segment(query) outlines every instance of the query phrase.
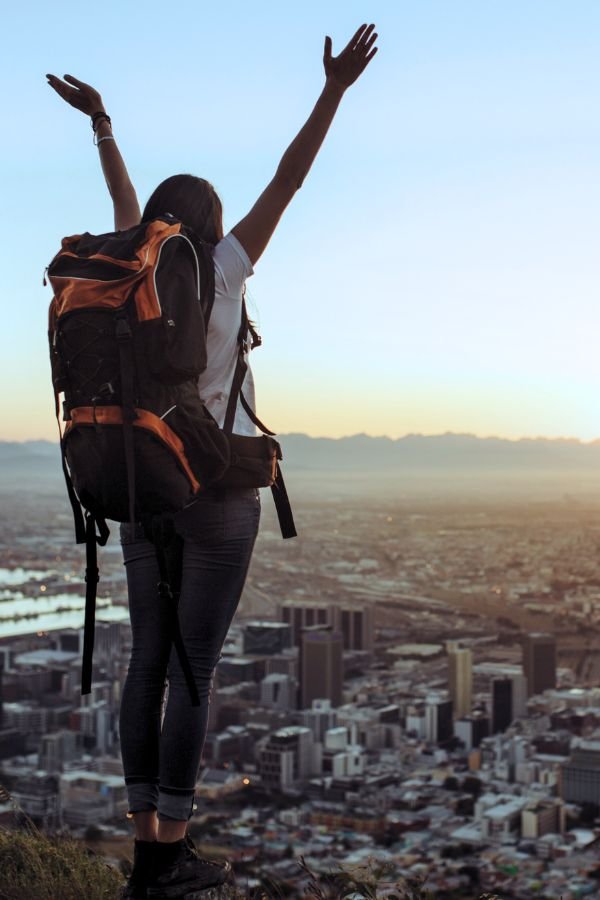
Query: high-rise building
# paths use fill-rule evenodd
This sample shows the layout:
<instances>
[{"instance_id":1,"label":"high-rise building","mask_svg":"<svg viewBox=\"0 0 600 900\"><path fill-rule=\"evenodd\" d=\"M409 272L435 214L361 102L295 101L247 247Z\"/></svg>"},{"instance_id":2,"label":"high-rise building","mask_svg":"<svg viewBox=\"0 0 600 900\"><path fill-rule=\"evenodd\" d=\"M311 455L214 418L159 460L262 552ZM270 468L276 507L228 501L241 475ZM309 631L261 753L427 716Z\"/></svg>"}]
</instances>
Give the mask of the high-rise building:
<instances>
[{"instance_id":1,"label":"high-rise building","mask_svg":"<svg viewBox=\"0 0 600 900\"><path fill-rule=\"evenodd\" d=\"M347 603L335 604L318 601L299 601L291 600L282 603L279 608L279 615L282 622L288 624L291 629L291 643L299 646L303 629L318 626L329 626L342 634L343 650L360 650L372 653L374 642L374 607L369 604Z\"/></svg>"},{"instance_id":2,"label":"high-rise building","mask_svg":"<svg viewBox=\"0 0 600 900\"><path fill-rule=\"evenodd\" d=\"M265 620L252 620L242 624L243 653L253 655L278 655L291 646L291 627L288 623Z\"/></svg>"},{"instance_id":3,"label":"high-rise building","mask_svg":"<svg viewBox=\"0 0 600 900\"><path fill-rule=\"evenodd\" d=\"M279 607L279 616L282 622L287 623L291 629L291 644L300 646L302 629L318 626L333 626L332 606L328 603L316 601L306 601L302 602L292 601L285 601Z\"/></svg>"},{"instance_id":4,"label":"high-rise building","mask_svg":"<svg viewBox=\"0 0 600 900\"><path fill-rule=\"evenodd\" d=\"M75 732L67 730L61 730L43 736L38 757L38 765L40 770L50 774L63 771L65 763L73 761L77 755L76 736Z\"/></svg>"},{"instance_id":5,"label":"high-rise building","mask_svg":"<svg viewBox=\"0 0 600 900\"><path fill-rule=\"evenodd\" d=\"M272 733L259 752L259 771L263 785L268 787L278 789L290 788L308 778L317 769L313 735L309 728L301 726L289 726L278 730Z\"/></svg>"},{"instance_id":6,"label":"high-rise building","mask_svg":"<svg viewBox=\"0 0 600 900\"><path fill-rule=\"evenodd\" d=\"M448 673L449 691L453 706L453 714L455 718L462 718L470 714L472 705L472 651L467 648L451 648L448 653Z\"/></svg>"},{"instance_id":7,"label":"high-rise building","mask_svg":"<svg viewBox=\"0 0 600 900\"><path fill-rule=\"evenodd\" d=\"M521 816L521 834L523 839L537 839L546 834L564 834L566 827L566 810L562 801L557 798L544 798L542 799L532 799L522 811Z\"/></svg>"},{"instance_id":8,"label":"high-rise building","mask_svg":"<svg viewBox=\"0 0 600 900\"><path fill-rule=\"evenodd\" d=\"M523 673L527 681L528 697L539 694L548 689L556 689L556 638L551 634L536 632L524 635L522 647L523 653Z\"/></svg>"},{"instance_id":9,"label":"high-rise building","mask_svg":"<svg viewBox=\"0 0 600 900\"><path fill-rule=\"evenodd\" d=\"M465 748L468 752L479 747L481 741L489 735L489 719L486 714L480 711L475 711L474 713L454 721L454 734L465 746Z\"/></svg>"},{"instance_id":10,"label":"high-rise building","mask_svg":"<svg viewBox=\"0 0 600 900\"><path fill-rule=\"evenodd\" d=\"M527 716L527 681L525 677L522 673L516 673L509 676L512 683L512 719L522 718Z\"/></svg>"},{"instance_id":11,"label":"high-rise building","mask_svg":"<svg viewBox=\"0 0 600 900\"><path fill-rule=\"evenodd\" d=\"M569 760L561 765L561 776L559 780L559 789L560 795L565 802L580 803L589 802L600 806L600 741L582 741L580 745L573 749Z\"/></svg>"},{"instance_id":12,"label":"high-rise building","mask_svg":"<svg viewBox=\"0 0 600 900\"><path fill-rule=\"evenodd\" d=\"M320 699L328 699L334 708L342 704L343 668L343 642L341 634L329 628L317 627L303 629L301 637L299 677L299 709L310 708L313 700Z\"/></svg>"},{"instance_id":13,"label":"high-rise building","mask_svg":"<svg viewBox=\"0 0 600 900\"><path fill-rule=\"evenodd\" d=\"M514 674L492 679L492 734L505 731L514 719L522 717L526 714L526 678L521 674Z\"/></svg>"},{"instance_id":14,"label":"high-rise building","mask_svg":"<svg viewBox=\"0 0 600 900\"><path fill-rule=\"evenodd\" d=\"M280 673L273 673L264 677L260 684L260 688L261 692L260 701L261 706L265 706L283 710L291 709L295 707L296 688L295 680L289 675Z\"/></svg>"},{"instance_id":15,"label":"high-rise building","mask_svg":"<svg viewBox=\"0 0 600 900\"><path fill-rule=\"evenodd\" d=\"M276 673L285 674L297 679L298 675L299 657L299 647L293 647L280 654L271 655L264 657L265 675Z\"/></svg>"},{"instance_id":16,"label":"high-rise building","mask_svg":"<svg viewBox=\"0 0 600 900\"><path fill-rule=\"evenodd\" d=\"M494 678L492 681L492 733L496 733L505 731L512 721L512 682L509 678Z\"/></svg>"},{"instance_id":17,"label":"high-rise building","mask_svg":"<svg viewBox=\"0 0 600 900\"><path fill-rule=\"evenodd\" d=\"M325 732L337 725L337 714L336 710L332 709L331 702L326 699L317 699L312 701L311 708L302 710L299 714L302 723L305 727L309 727L313 734L315 741L320 742L324 741Z\"/></svg>"},{"instance_id":18,"label":"high-rise building","mask_svg":"<svg viewBox=\"0 0 600 900\"><path fill-rule=\"evenodd\" d=\"M366 603L361 605L355 604L332 605L332 621L334 629L342 633L344 650L358 650L372 652L374 643L374 610L372 605Z\"/></svg>"},{"instance_id":19,"label":"high-rise building","mask_svg":"<svg viewBox=\"0 0 600 900\"><path fill-rule=\"evenodd\" d=\"M452 704L450 700L434 695L427 697L424 711L425 719L425 737L429 742L437 744L443 744L453 737L453 733Z\"/></svg>"}]
</instances>

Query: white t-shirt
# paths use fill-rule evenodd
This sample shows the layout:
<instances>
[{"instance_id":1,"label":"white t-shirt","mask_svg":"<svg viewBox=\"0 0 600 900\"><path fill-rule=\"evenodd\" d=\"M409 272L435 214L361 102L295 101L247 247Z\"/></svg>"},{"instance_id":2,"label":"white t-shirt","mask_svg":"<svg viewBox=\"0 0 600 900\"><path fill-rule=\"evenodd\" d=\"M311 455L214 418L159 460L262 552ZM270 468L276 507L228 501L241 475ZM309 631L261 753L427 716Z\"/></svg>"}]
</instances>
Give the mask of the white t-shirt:
<instances>
[{"instance_id":1,"label":"white t-shirt","mask_svg":"<svg viewBox=\"0 0 600 900\"><path fill-rule=\"evenodd\" d=\"M223 426L232 382L238 356L238 340L242 311L242 292L245 281L253 272L253 267L243 247L233 234L229 233L215 246L213 255L215 271L215 299L209 323L207 339L208 364L198 381L198 388L201 400L219 425ZM255 436L257 430L238 401L233 429L236 434ZM246 402L255 410L255 393L252 373L248 365L242 388Z\"/></svg>"}]
</instances>

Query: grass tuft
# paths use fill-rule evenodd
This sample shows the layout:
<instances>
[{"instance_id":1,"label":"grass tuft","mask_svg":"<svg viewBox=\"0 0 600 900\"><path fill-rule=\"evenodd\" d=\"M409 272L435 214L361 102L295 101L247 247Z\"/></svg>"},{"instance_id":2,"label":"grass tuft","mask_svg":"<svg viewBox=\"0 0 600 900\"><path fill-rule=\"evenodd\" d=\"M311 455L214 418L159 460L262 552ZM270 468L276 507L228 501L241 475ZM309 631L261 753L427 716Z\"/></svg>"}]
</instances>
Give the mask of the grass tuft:
<instances>
[{"instance_id":1,"label":"grass tuft","mask_svg":"<svg viewBox=\"0 0 600 900\"><path fill-rule=\"evenodd\" d=\"M15 831L0 828L0 900L76 900L115 900L123 883L123 877L117 870L107 865L102 858L91 852L81 843L68 838L50 838L36 831Z\"/></svg>"}]
</instances>

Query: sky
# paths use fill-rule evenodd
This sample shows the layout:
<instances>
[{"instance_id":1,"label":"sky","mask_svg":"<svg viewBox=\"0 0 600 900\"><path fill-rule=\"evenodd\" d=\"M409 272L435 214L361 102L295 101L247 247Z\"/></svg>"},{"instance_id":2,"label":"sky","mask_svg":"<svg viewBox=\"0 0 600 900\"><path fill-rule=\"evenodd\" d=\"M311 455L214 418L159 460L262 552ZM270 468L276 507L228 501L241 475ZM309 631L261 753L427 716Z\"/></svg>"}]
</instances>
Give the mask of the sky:
<instances>
[{"instance_id":1,"label":"sky","mask_svg":"<svg viewBox=\"0 0 600 900\"><path fill-rule=\"evenodd\" d=\"M87 118L62 102L45 83L45 72L70 73L99 88L142 203L163 177L186 170L212 180L223 199L227 230L246 213L274 173L281 156L311 110L323 85L323 35L332 35L335 54L362 22L376 22L381 49L360 80L348 91L319 156L248 283L251 315L258 321L265 344L253 354L259 416L277 431L336 437L360 432L398 437L408 433L468 432L479 435L600 438L598 210L600 206L600 5L594 0L419 0L306 0L302 5L271 2L114 2L90 5L33 1L13 5L4 15L0 70L4 87L0 165L4 211L0 224L3 270L4 323L0 359L2 384L0 440L56 439L46 333L50 287L42 287L42 274L64 235L112 228L112 213Z\"/></svg>"}]
</instances>

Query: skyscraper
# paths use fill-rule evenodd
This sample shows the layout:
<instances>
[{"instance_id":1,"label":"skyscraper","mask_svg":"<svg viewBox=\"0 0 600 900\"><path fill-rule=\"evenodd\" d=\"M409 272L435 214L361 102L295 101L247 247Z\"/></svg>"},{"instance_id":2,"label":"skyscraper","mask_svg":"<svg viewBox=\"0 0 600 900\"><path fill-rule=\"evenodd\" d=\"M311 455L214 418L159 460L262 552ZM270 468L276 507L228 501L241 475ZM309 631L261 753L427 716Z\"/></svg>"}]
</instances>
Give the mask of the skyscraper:
<instances>
[{"instance_id":1,"label":"skyscraper","mask_svg":"<svg viewBox=\"0 0 600 900\"><path fill-rule=\"evenodd\" d=\"M279 616L282 622L288 624L291 629L291 643L299 646L302 629L317 626L329 626L342 634L344 650L362 650L372 652L374 639L374 607L368 603L345 602L340 604L317 601L302 601L288 600L279 605Z\"/></svg>"},{"instance_id":2,"label":"skyscraper","mask_svg":"<svg viewBox=\"0 0 600 900\"><path fill-rule=\"evenodd\" d=\"M326 627L315 626L303 630L301 637L299 676L300 687L299 708L304 709L310 708L314 699L328 699L333 707L341 706L342 700L343 662L343 640L341 634Z\"/></svg>"},{"instance_id":3,"label":"skyscraper","mask_svg":"<svg viewBox=\"0 0 600 900\"><path fill-rule=\"evenodd\" d=\"M289 624L291 631L291 644L300 646L302 629L317 626L333 626L332 604L315 601L286 601L279 605L279 616L282 622Z\"/></svg>"},{"instance_id":4,"label":"skyscraper","mask_svg":"<svg viewBox=\"0 0 600 900\"><path fill-rule=\"evenodd\" d=\"M447 698L435 695L431 695L427 697L424 711L425 717L425 737L430 743L442 744L448 741L453 735L452 702Z\"/></svg>"},{"instance_id":5,"label":"skyscraper","mask_svg":"<svg viewBox=\"0 0 600 900\"><path fill-rule=\"evenodd\" d=\"M468 715L471 711L472 701L472 651L467 648L452 648L448 651L448 676L450 696L453 704L453 712L454 718L461 718Z\"/></svg>"},{"instance_id":6,"label":"skyscraper","mask_svg":"<svg viewBox=\"0 0 600 900\"><path fill-rule=\"evenodd\" d=\"M529 697L539 694L548 689L556 688L556 640L554 636L546 633L535 632L524 635L522 644L523 656L523 672L527 680L527 691Z\"/></svg>"},{"instance_id":7,"label":"skyscraper","mask_svg":"<svg viewBox=\"0 0 600 900\"><path fill-rule=\"evenodd\" d=\"M505 731L513 720L526 715L526 701L527 697L526 690L527 683L525 678L521 673L503 675L492 680L492 734Z\"/></svg>"},{"instance_id":8,"label":"skyscraper","mask_svg":"<svg viewBox=\"0 0 600 900\"><path fill-rule=\"evenodd\" d=\"M332 609L332 622L334 629L342 633L344 650L352 650L373 651L374 631L374 613L373 606L367 603L352 605L346 604L334 605Z\"/></svg>"},{"instance_id":9,"label":"skyscraper","mask_svg":"<svg viewBox=\"0 0 600 900\"><path fill-rule=\"evenodd\" d=\"M565 802L583 803L587 802L600 805L600 741L583 741L572 750L569 760L561 765L561 777L559 783L559 794Z\"/></svg>"},{"instance_id":10,"label":"skyscraper","mask_svg":"<svg viewBox=\"0 0 600 900\"><path fill-rule=\"evenodd\" d=\"M513 718L512 705L512 682L510 678L506 677L504 678L494 678L492 681L492 733L504 732L510 724Z\"/></svg>"}]
</instances>

